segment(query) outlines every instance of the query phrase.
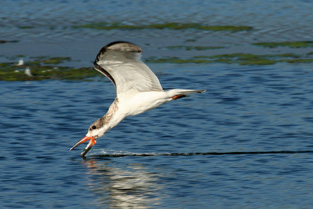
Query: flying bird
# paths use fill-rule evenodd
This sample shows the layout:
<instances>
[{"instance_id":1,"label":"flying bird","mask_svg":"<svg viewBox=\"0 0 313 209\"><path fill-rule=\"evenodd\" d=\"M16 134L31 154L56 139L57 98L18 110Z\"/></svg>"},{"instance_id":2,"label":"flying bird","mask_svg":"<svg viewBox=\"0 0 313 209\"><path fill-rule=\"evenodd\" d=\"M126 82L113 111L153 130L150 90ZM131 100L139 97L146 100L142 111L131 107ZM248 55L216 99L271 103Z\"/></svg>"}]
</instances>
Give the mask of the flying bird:
<instances>
[{"instance_id":1,"label":"flying bird","mask_svg":"<svg viewBox=\"0 0 313 209\"><path fill-rule=\"evenodd\" d=\"M89 141L88 144L81 154L83 158L87 153L95 144L97 139L101 137L107 132L117 125L125 118L129 116L137 115L157 107L163 104L186 96L190 94L204 92L205 90L172 89L170 90L164 91L157 77L146 64L140 61L142 49L138 46L132 43L123 41L119 41L110 43L102 48L97 55L93 64L95 69L112 81L116 89L116 98L109 108L106 114L91 124L85 137L78 141L70 150L70 151L82 143Z\"/></svg>"}]
</instances>

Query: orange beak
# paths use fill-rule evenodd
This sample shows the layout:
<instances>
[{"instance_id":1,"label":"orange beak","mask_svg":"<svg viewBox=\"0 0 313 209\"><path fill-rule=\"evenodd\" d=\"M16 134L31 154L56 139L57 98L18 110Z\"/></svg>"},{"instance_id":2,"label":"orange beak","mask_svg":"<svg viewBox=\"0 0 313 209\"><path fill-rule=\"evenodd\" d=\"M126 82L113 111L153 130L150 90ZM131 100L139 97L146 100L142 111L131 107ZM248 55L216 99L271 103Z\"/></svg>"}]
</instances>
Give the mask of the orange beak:
<instances>
[{"instance_id":1,"label":"orange beak","mask_svg":"<svg viewBox=\"0 0 313 209\"><path fill-rule=\"evenodd\" d=\"M91 148L96 144L96 140L95 137L91 137L85 136L85 137L78 141L70 150L70 151L72 150L81 144L82 144L88 141L89 140L90 140L88 144L84 150L81 154L81 157L84 157Z\"/></svg>"}]
</instances>

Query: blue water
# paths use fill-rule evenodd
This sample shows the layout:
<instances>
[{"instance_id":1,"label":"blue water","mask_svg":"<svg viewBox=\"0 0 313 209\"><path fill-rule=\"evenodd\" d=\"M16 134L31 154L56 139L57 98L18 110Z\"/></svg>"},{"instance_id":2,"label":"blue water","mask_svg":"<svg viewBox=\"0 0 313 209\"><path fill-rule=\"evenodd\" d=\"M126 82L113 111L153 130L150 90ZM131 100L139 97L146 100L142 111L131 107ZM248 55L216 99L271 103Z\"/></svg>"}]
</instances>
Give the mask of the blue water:
<instances>
[{"instance_id":1,"label":"blue water","mask_svg":"<svg viewBox=\"0 0 313 209\"><path fill-rule=\"evenodd\" d=\"M71 152L67 151L85 135L90 124L103 115L116 96L113 84L100 75L87 81L68 81L58 80L11 82L0 81L0 134L1 138L0 175L0 208L311 208L313 204L313 159L313 84L312 64L294 64L282 63L265 66L244 66L233 64L187 64L149 63L150 68L157 74L164 88L182 88L207 89L207 92L171 102L144 114L128 118L101 138L84 160L79 155L84 145ZM98 5L100 1L30 1L1 1L1 21L4 26L0 30L2 40L19 40L19 42L0 45L0 54L3 60L8 56L23 54L28 58L35 55L62 56L71 56L76 66L89 66L100 48L110 40L130 40L142 46L145 57L166 55L183 57L195 53L219 53L219 50L202 52L170 51L161 47L183 43L190 38L198 38L195 44L212 44L209 39L228 46L225 50L240 52L257 50L245 44L253 40L263 41L274 40L295 40L302 36L302 40L312 35L312 3L308 1L278 1L256 7L260 1L237 1L204 3L196 1L183 1L161 5L156 2L143 2L139 1L102 3ZM113 21L135 22L147 20L151 22L181 20L205 21L209 24L226 24L251 25L259 29L255 31L235 33L225 32L203 32L196 34L192 31L109 31L77 30L64 26L77 23L101 20L105 15ZM35 29L18 29L23 26L35 25ZM58 28L47 30L47 23ZM252 18L244 18L239 11ZM312 48L294 50L313 51ZM265 49L272 53L279 49ZM137 7L143 5L144 11Z\"/></svg>"}]
</instances>

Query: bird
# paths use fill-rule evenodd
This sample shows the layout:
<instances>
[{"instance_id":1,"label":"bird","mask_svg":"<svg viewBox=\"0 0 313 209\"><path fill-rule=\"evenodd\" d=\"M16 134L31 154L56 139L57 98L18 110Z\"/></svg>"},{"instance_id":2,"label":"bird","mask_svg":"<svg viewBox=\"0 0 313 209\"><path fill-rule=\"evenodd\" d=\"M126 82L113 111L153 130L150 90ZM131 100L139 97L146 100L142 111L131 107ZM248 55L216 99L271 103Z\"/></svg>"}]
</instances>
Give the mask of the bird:
<instances>
[{"instance_id":1,"label":"bird","mask_svg":"<svg viewBox=\"0 0 313 209\"><path fill-rule=\"evenodd\" d=\"M26 75L30 77L32 77L33 76L29 67L27 67L24 72L25 72Z\"/></svg>"},{"instance_id":2,"label":"bird","mask_svg":"<svg viewBox=\"0 0 313 209\"><path fill-rule=\"evenodd\" d=\"M22 59L20 59L18 63L15 65L19 66L23 66L24 64L24 60Z\"/></svg>"},{"instance_id":3,"label":"bird","mask_svg":"<svg viewBox=\"0 0 313 209\"><path fill-rule=\"evenodd\" d=\"M194 93L201 93L206 91L204 89L200 90L180 89L163 90L159 80L149 67L145 63L141 61L142 48L130 42L124 41L116 41L108 44L100 49L93 64L95 69L108 78L114 85L116 89L116 98L110 106L106 114L91 124L85 137L78 141L69 151L88 141L90 141L81 154L81 157L84 157L96 143L96 140L101 137L127 117L137 115L157 107L165 103L182 98Z\"/></svg>"}]
</instances>

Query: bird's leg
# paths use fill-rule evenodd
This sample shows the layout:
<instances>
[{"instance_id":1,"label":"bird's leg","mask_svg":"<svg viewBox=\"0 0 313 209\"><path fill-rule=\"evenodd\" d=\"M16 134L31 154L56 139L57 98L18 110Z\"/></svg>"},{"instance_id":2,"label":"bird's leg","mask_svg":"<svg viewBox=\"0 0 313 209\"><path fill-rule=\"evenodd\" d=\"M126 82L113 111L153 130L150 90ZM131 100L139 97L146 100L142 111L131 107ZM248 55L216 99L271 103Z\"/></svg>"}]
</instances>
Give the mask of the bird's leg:
<instances>
[{"instance_id":1,"label":"bird's leg","mask_svg":"<svg viewBox=\"0 0 313 209\"><path fill-rule=\"evenodd\" d=\"M186 95L180 94L181 95L176 95L171 98L175 100L183 97L186 97Z\"/></svg>"}]
</instances>

